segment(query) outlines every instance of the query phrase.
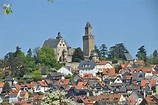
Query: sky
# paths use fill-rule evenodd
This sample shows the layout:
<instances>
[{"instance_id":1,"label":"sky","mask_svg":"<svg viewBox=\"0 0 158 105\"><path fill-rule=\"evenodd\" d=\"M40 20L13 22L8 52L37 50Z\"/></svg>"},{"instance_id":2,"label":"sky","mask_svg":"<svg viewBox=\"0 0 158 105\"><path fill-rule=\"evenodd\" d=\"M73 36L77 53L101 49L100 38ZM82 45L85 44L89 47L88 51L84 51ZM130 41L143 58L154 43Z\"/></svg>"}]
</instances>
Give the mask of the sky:
<instances>
[{"instance_id":1,"label":"sky","mask_svg":"<svg viewBox=\"0 0 158 105\"><path fill-rule=\"evenodd\" d=\"M52 4L46 0L1 0L0 5L7 4L11 3L13 13L7 16L3 14L3 10L4 9L0 8L0 59L2 59L6 54L10 52L14 52L17 46L21 47L21 50L26 53L29 48L33 49L37 47L41 47L44 41L50 38L56 38L58 32L60 32L62 37L65 39L69 46L73 48L81 47L81 50L83 45L82 36L84 35L85 31L84 27L88 21L91 23L92 29L92 33L95 37L95 45L99 46L104 43L109 48L114 45L119 43L123 43L134 59L137 53L140 46L144 45L148 55L152 54L152 53L156 48L158 51L158 0L55 0Z\"/></svg>"}]
</instances>

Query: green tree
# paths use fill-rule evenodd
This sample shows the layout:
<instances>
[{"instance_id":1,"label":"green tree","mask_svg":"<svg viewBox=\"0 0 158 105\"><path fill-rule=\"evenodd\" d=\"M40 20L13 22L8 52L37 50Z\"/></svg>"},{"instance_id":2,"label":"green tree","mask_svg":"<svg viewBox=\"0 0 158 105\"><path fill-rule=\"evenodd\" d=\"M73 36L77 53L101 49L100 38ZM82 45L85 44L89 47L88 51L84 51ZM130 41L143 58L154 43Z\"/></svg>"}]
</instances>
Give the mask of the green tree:
<instances>
[{"instance_id":1,"label":"green tree","mask_svg":"<svg viewBox=\"0 0 158 105\"><path fill-rule=\"evenodd\" d=\"M20 47L18 46L17 45L16 50L15 52L10 52L7 54L6 55L4 58L5 62L5 67L9 67L9 71L10 70L12 75L15 77L19 78L23 77L24 73L25 73L24 69L26 62L25 61L25 57L24 52L22 52Z\"/></svg>"},{"instance_id":2,"label":"green tree","mask_svg":"<svg viewBox=\"0 0 158 105\"><path fill-rule=\"evenodd\" d=\"M124 55L124 53L129 53L127 49L126 48L123 43L118 43L120 44L115 44L115 46L110 47L108 55L108 58L114 60L125 60Z\"/></svg>"},{"instance_id":3,"label":"green tree","mask_svg":"<svg viewBox=\"0 0 158 105\"><path fill-rule=\"evenodd\" d=\"M11 88L8 82L5 82L5 83L2 89L3 92L8 93L11 91Z\"/></svg>"},{"instance_id":4,"label":"green tree","mask_svg":"<svg viewBox=\"0 0 158 105\"><path fill-rule=\"evenodd\" d=\"M52 48L45 46L43 47L39 50L38 49L37 58L37 62L41 64L43 64L47 66L49 66L53 68L55 68L57 64L56 56L53 48Z\"/></svg>"},{"instance_id":5,"label":"green tree","mask_svg":"<svg viewBox=\"0 0 158 105\"><path fill-rule=\"evenodd\" d=\"M36 70L32 72L32 77L34 81L37 81L42 79L41 71L40 70Z\"/></svg>"},{"instance_id":6,"label":"green tree","mask_svg":"<svg viewBox=\"0 0 158 105\"><path fill-rule=\"evenodd\" d=\"M148 57L150 65L151 64L158 64L158 53L156 49L154 50L152 55Z\"/></svg>"},{"instance_id":7,"label":"green tree","mask_svg":"<svg viewBox=\"0 0 158 105\"><path fill-rule=\"evenodd\" d=\"M156 49L153 51L153 57L158 58L158 53Z\"/></svg>"},{"instance_id":8,"label":"green tree","mask_svg":"<svg viewBox=\"0 0 158 105\"><path fill-rule=\"evenodd\" d=\"M147 52L144 47L144 45L139 48L137 49L139 50L136 55L136 56L138 59L139 60L145 60L143 61L147 62L147 53L145 52Z\"/></svg>"},{"instance_id":9,"label":"green tree","mask_svg":"<svg viewBox=\"0 0 158 105\"><path fill-rule=\"evenodd\" d=\"M69 99L66 99L65 95L67 94L63 91L56 90L58 91L53 91L47 94L44 100L42 100L41 105L75 105L75 103Z\"/></svg>"},{"instance_id":10,"label":"green tree","mask_svg":"<svg viewBox=\"0 0 158 105\"><path fill-rule=\"evenodd\" d=\"M95 44L95 51L98 55L99 59L101 56L101 52L97 46Z\"/></svg>"},{"instance_id":11,"label":"green tree","mask_svg":"<svg viewBox=\"0 0 158 105\"><path fill-rule=\"evenodd\" d=\"M105 44L102 44L100 47L101 57L104 57L105 59L107 52L107 48Z\"/></svg>"},{"instance_id":12,"label":"green tree","mask_svg":"<svg viewBox=\"0 0 158 105\"><path fill-rule=\"evenodd\" d=\"M76 49L75 50L72 56L72 61L75 62L81 62L79 61L84 60L84 55L80 47L79 47Z\"/></svg>"}]
</instances>

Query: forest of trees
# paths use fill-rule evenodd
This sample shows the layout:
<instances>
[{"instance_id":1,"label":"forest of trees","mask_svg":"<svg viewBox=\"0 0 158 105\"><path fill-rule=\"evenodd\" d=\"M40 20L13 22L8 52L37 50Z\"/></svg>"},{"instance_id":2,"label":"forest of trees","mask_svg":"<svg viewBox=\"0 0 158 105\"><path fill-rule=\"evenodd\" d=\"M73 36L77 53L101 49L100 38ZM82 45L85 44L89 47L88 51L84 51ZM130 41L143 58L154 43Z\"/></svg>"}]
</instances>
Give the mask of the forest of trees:
<instances>
[{"instance_id":1,"label":"forest of trees","mask_svg":"<svg viewBox=\"0 0 158 105\"><path fill-rule=\"evenodd\" d=\"M32 50L30 49L28 50L26 55L22 52L20 47L18 45L15 52L10 52L5 55L3 60L2 58L0 61L0 73L1 79L3 79L8 75L12 75L12 76L17 78L17 80L22 81L25 77L26 82L33 81L41 80L42 78L42 74L44 74L53 70L59 69L61 66L62 65L58 63L56 59L56 56L54 52L54 49L47 47L46 46L41 48L42 49L37 48L36 47L32 53Z\"/></svg>"}]
</instances>

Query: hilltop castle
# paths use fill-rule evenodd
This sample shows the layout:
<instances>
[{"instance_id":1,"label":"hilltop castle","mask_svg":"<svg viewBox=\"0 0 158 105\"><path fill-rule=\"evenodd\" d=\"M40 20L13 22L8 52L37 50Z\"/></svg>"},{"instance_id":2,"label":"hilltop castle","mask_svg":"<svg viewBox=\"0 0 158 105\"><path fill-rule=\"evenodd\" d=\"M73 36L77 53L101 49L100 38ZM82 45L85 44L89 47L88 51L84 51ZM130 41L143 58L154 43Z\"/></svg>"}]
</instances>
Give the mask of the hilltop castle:
<instances>
[{"instance_id":1,"label":"hilltop castle","mask_svg":"<svg viewBox=\"0 0 158 105\"><path fill-rule=\"evenodd\" d=\"M72 57L74 50L75 49L73 49L69 46L68 45L61 35L60 36L60 32L59 31L57 36L56 39L49 38L48 40L45 40L43 46L47 46L54 49L57 59L58 62L71 62ZM92 34L92 27L90 23L88 22L87 21L85 28L85 35L81 38L83 38L83 52L85 57L90 57L90 56L92 52L93 50L94 52L94 40L95 40L93 35Z\"/></svg>"}]
</instances>

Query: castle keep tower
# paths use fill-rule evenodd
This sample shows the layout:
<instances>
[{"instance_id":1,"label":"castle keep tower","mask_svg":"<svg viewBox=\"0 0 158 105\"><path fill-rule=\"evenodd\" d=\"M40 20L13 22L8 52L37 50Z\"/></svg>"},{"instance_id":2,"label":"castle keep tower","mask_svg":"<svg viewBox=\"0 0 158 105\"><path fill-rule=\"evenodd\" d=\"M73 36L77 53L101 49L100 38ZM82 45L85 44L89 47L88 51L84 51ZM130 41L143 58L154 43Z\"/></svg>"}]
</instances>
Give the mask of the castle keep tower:
<instances>
[{"instance_id":1,"label":"castle keep tower","mask_svg":"<svg viewBox=\"0 0 158 105\"><path fill-rule=\"evenodd\" d=\"M83 38L83 52L85 56L90 56L92 51L94 51L94 45L95 47L94 40L94 36L92 34L92 28L90 23L88 21L86 24L85 31L85 35L81 38Z\"/></svg>"}]
</instances>

